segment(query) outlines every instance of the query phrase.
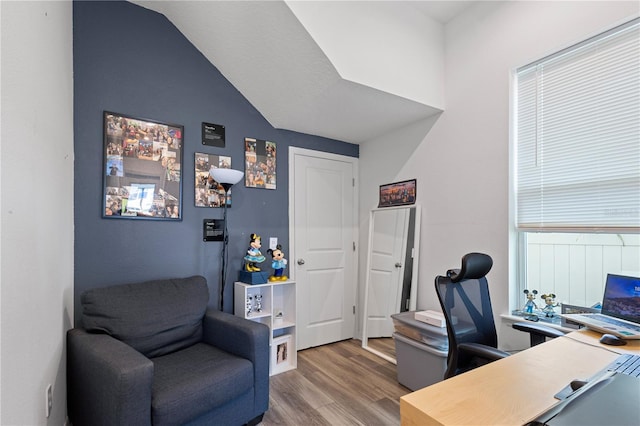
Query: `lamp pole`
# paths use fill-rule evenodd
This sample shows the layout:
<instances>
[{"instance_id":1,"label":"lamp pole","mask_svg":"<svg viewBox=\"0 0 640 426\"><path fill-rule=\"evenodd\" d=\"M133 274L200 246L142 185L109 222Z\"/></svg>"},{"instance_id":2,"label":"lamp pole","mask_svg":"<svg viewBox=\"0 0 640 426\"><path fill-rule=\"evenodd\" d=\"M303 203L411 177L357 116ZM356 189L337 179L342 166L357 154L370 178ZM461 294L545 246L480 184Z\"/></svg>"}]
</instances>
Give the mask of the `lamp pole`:
<instances>
[{"instance_id":1,"label":"lamp pole","mask_svg":"<svg viewBox=\"0 0 640 426\"><path fill-rule=\"evenodd\" d=\"M234 184L224 183L220 185L222 185L225 192L223 214L224 229L223 240L223 246L221 266L221 273L220 296L220 311L224 311L224 305L223 301L224 297L224 291L226 284L226 269L227 257L228 235L227 216L228 194L229 189Z\"/></svg>"},{"instance_id":2,"label":"lamp pole","mask_svg":"<svg viewBox=\"0 0 640 426\"><path fill-rule=\"evenodd\" d=\"M224 207L223 214L224 228L223 245L221 267L220 299L220 310L223 311L224 307L223 299L225 286L226 286L226 265L228 256L227 252L228 240L227 211L228 202L228 193L231 187L242 179L245 174L241 171L225 168L210 167L209 174L213 180L223 187L224 191Z\"/></svg>"}]
</instances>

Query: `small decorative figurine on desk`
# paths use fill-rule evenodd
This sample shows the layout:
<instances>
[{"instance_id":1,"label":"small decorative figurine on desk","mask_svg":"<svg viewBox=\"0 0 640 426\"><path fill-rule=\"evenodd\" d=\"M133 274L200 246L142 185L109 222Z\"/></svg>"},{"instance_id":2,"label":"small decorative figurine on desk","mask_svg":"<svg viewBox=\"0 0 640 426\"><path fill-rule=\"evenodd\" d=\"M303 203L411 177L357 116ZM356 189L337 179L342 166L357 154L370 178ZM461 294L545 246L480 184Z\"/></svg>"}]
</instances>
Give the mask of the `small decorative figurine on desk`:
<instances>
[{"instance_id":1,"label":"small decorative figurine on desk","mask_svg":"<svg viewBox=\"0 0 640 426\"><path fill-rule=\"evenodd\" d=\"M552 293L548 293L550 294L544 294L540 297L545 301L545 307L541 311L545 313L545 317L553 317L555 316L555 312L554 308L560 305L559 304L555 302L556 295Z\"/></svg>"},{"instance_id":2,"label":"small decorative figurine on desk","mask_svg":"<svg viewBox=\"0 0 640 426\"><path fill-rule=\"evenodd\" d=\"M538 292L537 290L530 291L525 288L524 293L526 296L527 301L524 307L524 311L526 314L524 318L533 321L537 321L538 317L533 313L534 309L539 309L534 301Z\"/></svg>"},{"instance_id":3,"label":"small decorative figurine on desk","mask_svg":"<svg viewBox=\"0 0 640 426\"><path fill-rule=\"evenodd\" d=\"M274 271L273 275L269 277L269 281L285 281L289 278L283 274L287 264L287 260L284 258L284 254L282 248L279 243L274 250L270 249L266 251L271 255L273 260L272 263L272 267Z\"/></svg>"},{"instance_id":4,"label":"small decorative figurine on desk","mask_svg":"<svg viewBox=\"0 0 640 426\"><path fill-rule=\"evenodd\" d=\"M525 288L524 293L526 296L527 301L524 307L524 311L529 314L532 314L534 309L537 309L537 305L534 301L536 296L538 292L537 290L532 290L531 292Z\"/></svg>"},{"instance_id":5,"label":"small decorative figurine on desk","mask_svg":"<svg viewBox=\"0 0 640 426\"><path fill-rule=\"evenodd\" d=\"M244 257L245 263L245 270L248 272L257 272L261 270L256 264L264 262L265 258L260 252L261 244L261 237L253 232L250 237L250 246L247 251L247 255Z\"/></svg>"}]
</instances>

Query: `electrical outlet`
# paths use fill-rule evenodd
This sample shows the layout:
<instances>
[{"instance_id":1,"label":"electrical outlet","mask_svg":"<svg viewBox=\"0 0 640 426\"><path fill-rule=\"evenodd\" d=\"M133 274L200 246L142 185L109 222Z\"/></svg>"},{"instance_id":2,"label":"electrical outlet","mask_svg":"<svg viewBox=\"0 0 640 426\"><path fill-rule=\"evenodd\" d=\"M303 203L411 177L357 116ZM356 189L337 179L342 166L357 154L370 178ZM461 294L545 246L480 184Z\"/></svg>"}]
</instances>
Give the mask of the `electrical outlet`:
<instances>
[{"instance_id":1,"label":"electrical outlet","mask_svg":"<svg viewBox=\"0 0 640 426\"><path fill-rule=\"evenodd\" d=\"M45 397L45 413L47 418L49 418L51 413L53 401L52 403L52 385L48 384L46 388Z\"/></svg>"},{"instance_id":2,"label":"electrical outlet","mask_svg":"<svg viewBox=\"0 0 640 426\"><path fill-rule=\"evenodd\" d=\"M276 237L270 237L269 240L269 247L271 250L275 250L277 246L278 242L278 238Z\"/></svg>"}]
</instances>

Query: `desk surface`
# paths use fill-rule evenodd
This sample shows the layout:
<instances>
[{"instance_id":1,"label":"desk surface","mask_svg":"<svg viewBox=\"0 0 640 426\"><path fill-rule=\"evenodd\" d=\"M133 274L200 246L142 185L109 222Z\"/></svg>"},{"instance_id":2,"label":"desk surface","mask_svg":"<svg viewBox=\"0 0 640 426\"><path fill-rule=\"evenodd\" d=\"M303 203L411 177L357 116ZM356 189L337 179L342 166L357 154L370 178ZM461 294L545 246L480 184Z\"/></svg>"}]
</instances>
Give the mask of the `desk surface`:
<instances>
[{"instance_id":1,"label":"desk surface","mask_svg":"<svg viewBox=\"0 0 640 426\"><path fill-rule=\"evenodd\" d=\"M587 379L605 367L621 353L640 353L640 341L630 341L626 346L606 346L598 342L601 334L586 330L579 330L549 341L490 364L406 395L400 398L401 425L405 426L442 425L493 425L497 424L522 425L542 414L558 401L553 396L574 379ZM543 372L544 380L532 380L532 371Z\"/></svg>"}]
</instances>

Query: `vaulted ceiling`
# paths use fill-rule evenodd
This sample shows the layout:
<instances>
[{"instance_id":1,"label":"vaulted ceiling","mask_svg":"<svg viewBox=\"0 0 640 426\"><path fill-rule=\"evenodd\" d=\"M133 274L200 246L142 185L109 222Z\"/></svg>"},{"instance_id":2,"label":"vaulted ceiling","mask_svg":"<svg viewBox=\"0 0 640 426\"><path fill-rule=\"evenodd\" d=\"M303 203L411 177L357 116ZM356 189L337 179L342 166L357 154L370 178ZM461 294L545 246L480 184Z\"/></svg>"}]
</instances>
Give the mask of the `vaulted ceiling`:
<instances>
[{"instance_id":1,"label":"vaulted ceiling","mask_svg":"<svg viewBox=\"0 0 640 426\"><path fill-rule=\"evenodd\" d=\"M355 143L362 143L438 113L444 109L443 74L444 24L470 5L471 1L359 1L355 2L243 1L153 1L138 0L132 2L165 15L191 42L248 100L274 127Z\"/></svg>"}]
</instances>

